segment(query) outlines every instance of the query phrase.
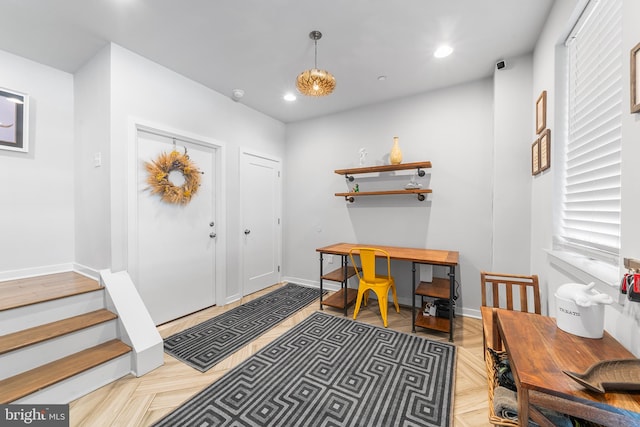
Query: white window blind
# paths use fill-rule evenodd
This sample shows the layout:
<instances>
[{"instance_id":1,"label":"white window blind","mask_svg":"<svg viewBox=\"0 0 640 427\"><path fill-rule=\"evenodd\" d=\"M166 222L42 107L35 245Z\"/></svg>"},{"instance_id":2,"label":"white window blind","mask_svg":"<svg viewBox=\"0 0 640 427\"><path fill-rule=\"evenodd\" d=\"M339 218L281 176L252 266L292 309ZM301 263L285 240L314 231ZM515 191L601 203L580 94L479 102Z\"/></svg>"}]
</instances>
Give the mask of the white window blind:
<instances>
[{"instance_id":1,"label":"white window blind","mask_svg":"<svg viewBox=\"0 0 640 427\"><path fill-rule=\"evenodd\" d=\"M565 151L564 182L560 239L562 245L616 262L620 246L620 185L621 163L622 70L621 0L591 0L567 41L568 59L568 139Z\"/></svg>"}]
</instances>

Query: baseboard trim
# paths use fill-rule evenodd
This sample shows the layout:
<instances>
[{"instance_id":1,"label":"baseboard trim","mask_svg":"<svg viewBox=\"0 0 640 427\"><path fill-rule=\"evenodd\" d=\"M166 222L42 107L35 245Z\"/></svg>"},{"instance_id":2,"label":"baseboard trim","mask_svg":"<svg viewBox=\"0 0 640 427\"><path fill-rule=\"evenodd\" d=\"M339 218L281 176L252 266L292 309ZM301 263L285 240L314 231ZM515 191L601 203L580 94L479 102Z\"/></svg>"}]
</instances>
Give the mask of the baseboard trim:
<instances>
[{"instance_id":1,"label":"baseboard trim","mask_svg":"<svg viewBox=\"0 0 640 427\"><path fill-rule=\"evenodd\" d=\"M74 271L74 263L65 263L61 264L29 268L16 270L12 270L0 272L0 281L16 280L21 279L65 272Z\"/></svg>"},{"instance_id":2,"label":"baseboard trim","mask_svg":"<svg viewBox=\"0 0 640 427\"><path fill-rule=\"evenodd\" d=\"M100 279L100 274L98 270L82 265L83 264L74 263L73 266L73 271L74 271L89 278L99 281Z\"/></svg>"},{"instance_id":3,"label":"baseboard trim","mask_svg":"<svg viewBox=\"0 0 640 427\"><path fill-rule=\"evenodd\" d=\"M65 264L52 265L16 270L12 270L0 272L0 281L18 280L28 278L73 271L97 281L99 280L99 272L92 268L76 263L63 263Z\"/></svg>"}]
</instances>

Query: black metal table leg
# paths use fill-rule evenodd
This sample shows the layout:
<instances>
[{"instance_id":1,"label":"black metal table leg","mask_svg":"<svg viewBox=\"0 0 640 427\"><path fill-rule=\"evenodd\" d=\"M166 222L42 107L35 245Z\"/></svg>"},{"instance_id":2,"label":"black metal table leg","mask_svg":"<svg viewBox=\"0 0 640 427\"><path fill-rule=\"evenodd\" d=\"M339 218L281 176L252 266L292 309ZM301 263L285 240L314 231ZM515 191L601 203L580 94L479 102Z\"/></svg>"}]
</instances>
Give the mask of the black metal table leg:
<instances>
[{"instance_id":1,"label":"black metal table leg","mask_svg":"<svg viewBox=\"0 0 640 427\"><path fill-rule=\"evenodd\" d=\"M416 275L416 263L412 261L412 332L414 333L416 332L415 323L416 318L415 309L415 305Z\"/></svg>"},{"instance_id":2,"label":"black metal table leg","mask_svg":"<svg viewBox=\"0 0 640 427\"><path fill-rule=\"evenodd\" d=\"M450 266L449 269L450 291L449 298L449 306L450 336L449 341L453 343L454 327L454 316L455 302L454 304L455 298L455 266Z\"/></svg>"},{"instance_id":3,"label":"black metal table leg","mask_svg":"<svg viewBox=\"0 0 640 427\"><path fill-rule=\"evenodd\" d=\"M323 294L323 255L321 251L320 253L320 310L323 310L323 306L322 302Z\"/></svg>"},{"instance_id":4,"label":"black metal table leg","mask_svg":"<svg viewBox=\"0 0 640 427\"><path fill-rule=\"evenodd\" d=\"M347 257L342 255L343 280L344 304L344 316L347 317L347 309L348 311L347 302L347 290L348 284L347 269Z\"/></svg>"}]
</instances>

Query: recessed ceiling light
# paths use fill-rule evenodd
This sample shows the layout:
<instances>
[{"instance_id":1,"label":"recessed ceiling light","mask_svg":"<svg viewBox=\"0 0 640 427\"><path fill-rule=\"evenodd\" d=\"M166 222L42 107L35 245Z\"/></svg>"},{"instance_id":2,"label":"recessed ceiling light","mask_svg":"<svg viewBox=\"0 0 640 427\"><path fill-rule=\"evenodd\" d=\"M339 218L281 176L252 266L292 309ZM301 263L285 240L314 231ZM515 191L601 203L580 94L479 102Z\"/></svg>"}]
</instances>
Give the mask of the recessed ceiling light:
<instances>
[{"instance_id":1,"label":"recessed ceiling light","mask_svg":"<svg viewBox=\"0 0 640 427\"><path fill-rule=\"evenodd\" d=\"M443 45L439 47L438 47L434 53L435 58L443 58L448 56L453 52L453 48L447 45Z\"/></svg>"},{"instance_id":2,"label":"recessed ceiling light","mask_svg":"<svg viewBox=\"0 0 640 427\"><path fill-rule=\"evenodd\" d=\"M377 77L377 80L380 81L385 81L387 78L387 76L383 75L381 75Z\"/></svg>"},{"instance_id":3,"label":"recessed ceiling light","mask_svg":"<svg viewBox=\"0 0 640 427\"><path fill-rule=\"evenodd\" d=\"M298 98L292 93L286 93L283 97L284 100L287 101L291 102L296 100Z\"/></svg>"}]
</instances>

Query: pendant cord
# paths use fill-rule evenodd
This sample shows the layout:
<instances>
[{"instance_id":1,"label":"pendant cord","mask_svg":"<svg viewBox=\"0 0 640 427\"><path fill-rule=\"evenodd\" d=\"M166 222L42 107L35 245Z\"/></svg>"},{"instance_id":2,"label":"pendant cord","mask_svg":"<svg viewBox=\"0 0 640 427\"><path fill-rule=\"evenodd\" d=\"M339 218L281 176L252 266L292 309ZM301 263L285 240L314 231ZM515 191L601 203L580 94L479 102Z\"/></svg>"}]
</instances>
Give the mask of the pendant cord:
<instances>
[{"instance_id":1,"label":"pendant cord","mask_svg":"<svg viewBox=\"0 0 640 427\"><path fill-rule=\"evenodd\" d=\"M315 69L317 69L317 40L314 40L315 48L314 66Z\"/></svg>"}]
</instances>

